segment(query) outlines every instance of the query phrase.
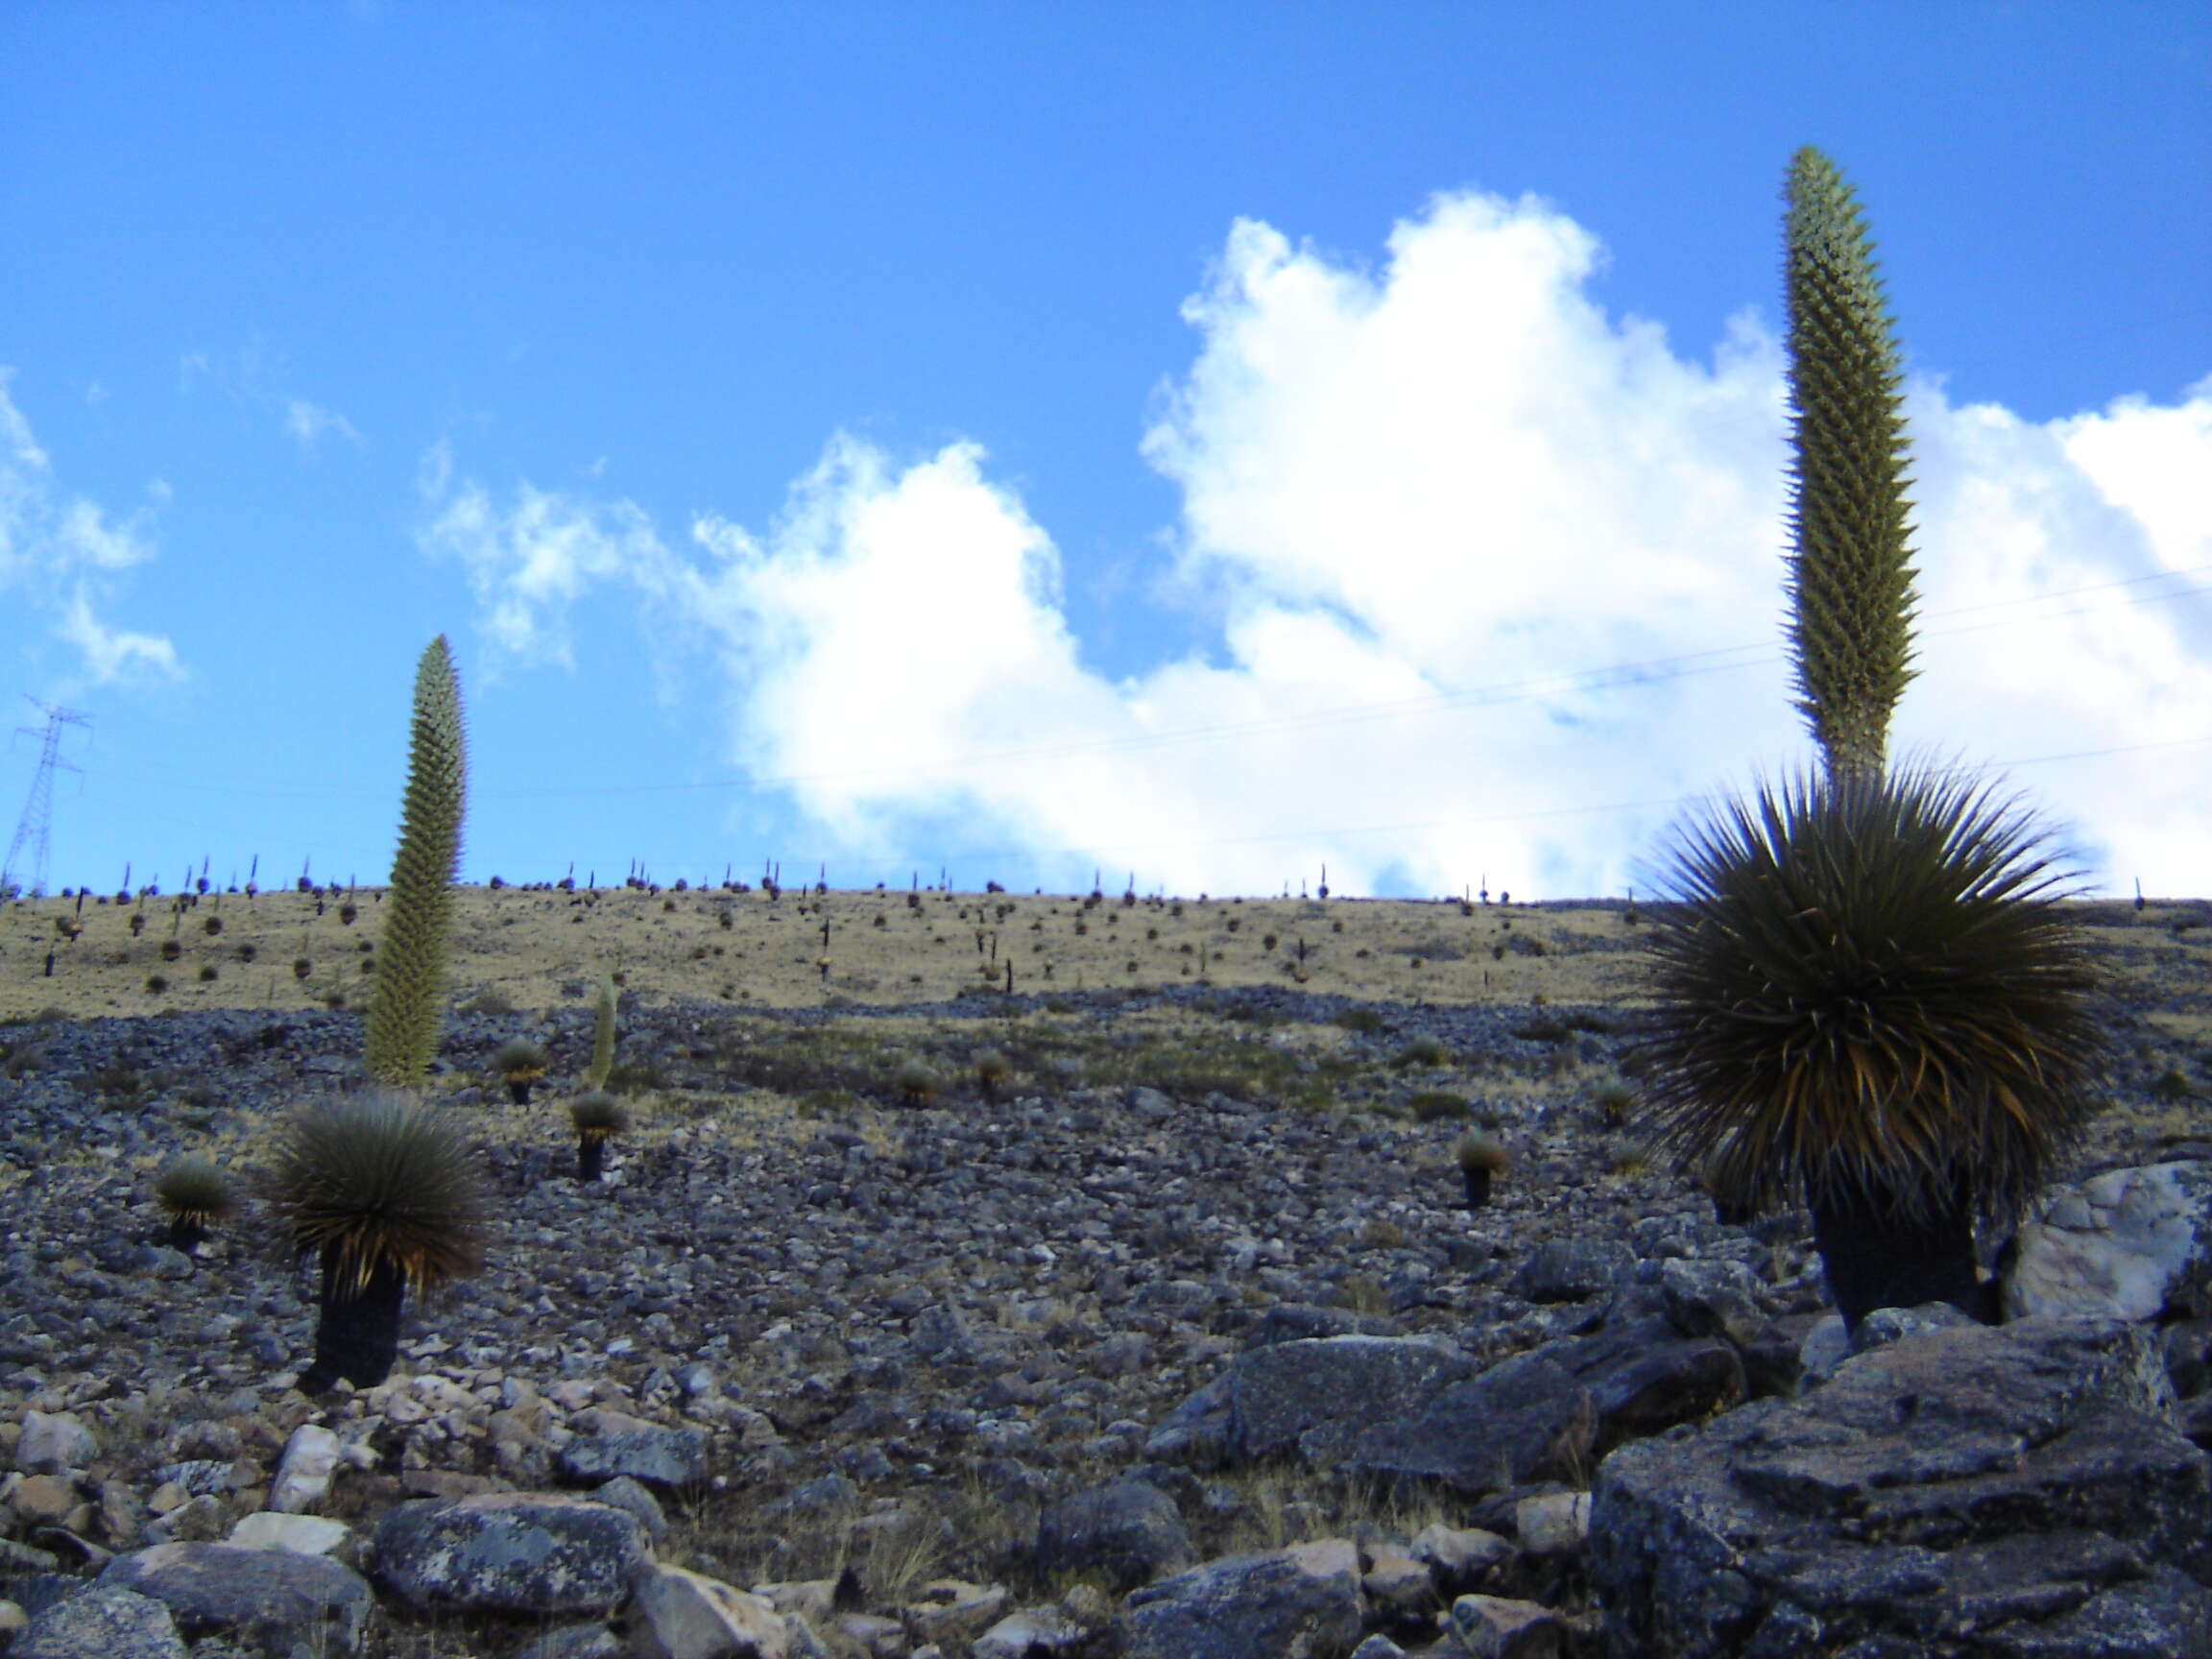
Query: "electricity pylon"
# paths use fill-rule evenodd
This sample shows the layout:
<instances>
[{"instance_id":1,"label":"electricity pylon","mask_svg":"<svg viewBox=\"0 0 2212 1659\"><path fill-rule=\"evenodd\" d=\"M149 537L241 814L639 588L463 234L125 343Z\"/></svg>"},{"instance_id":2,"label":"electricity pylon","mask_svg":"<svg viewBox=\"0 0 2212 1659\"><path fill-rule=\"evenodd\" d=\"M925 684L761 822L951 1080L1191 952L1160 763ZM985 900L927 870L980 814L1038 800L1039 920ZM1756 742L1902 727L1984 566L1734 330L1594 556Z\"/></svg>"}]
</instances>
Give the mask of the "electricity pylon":
<instances>
[{"instance_id":1,"label":"electricity pylon","mask_svg":"<svg viewBox=\"0 0 2212 1659\"><path fill-rule=\"evenodd\" d=\"M50 852L53 777L57 769L82 770L59 757L63 727L69 725L89 726L86 715L26 696L47 717L43 733L32 727L17 727L17 734L41 738L41 755L34 781L4 863L0 863L0 900L12 895L25 874L30 878L21 884L29 897L43 897ZM21 858L27 844L31 850L30 868L25 872Z\"/></svg>"}]
</instances>

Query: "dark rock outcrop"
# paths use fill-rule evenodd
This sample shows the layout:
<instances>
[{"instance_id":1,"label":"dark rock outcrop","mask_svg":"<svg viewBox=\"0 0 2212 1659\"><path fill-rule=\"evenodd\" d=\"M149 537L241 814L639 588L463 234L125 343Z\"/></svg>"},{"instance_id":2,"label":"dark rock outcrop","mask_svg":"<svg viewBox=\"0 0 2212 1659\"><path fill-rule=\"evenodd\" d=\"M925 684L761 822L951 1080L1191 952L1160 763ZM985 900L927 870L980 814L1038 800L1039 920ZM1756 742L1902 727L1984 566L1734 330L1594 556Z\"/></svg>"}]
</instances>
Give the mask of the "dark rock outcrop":
<instances>
[{"instance_id":1,"label":"dark rock outcrop","mask_svg":"<svg viewBox=\"0 0 2212 1659\"><path fill-rule=\"evenodd\" d=\"M1814 1651L1926 1656L2205 1652L2212 1599L2212 1460L2174 1429L2172 1396L2155 1341L2136 1327L2038 1319L2000 1330L1971 1325L1912 1334L1846 1361L1828 1383L1797 1401L1761 1401L1695 1431L1623 1447L1603 1463L1595 1481L1588 1562L1615 1652L1681 1659L1765 1659Z\"/></svg>"}]
</instances>

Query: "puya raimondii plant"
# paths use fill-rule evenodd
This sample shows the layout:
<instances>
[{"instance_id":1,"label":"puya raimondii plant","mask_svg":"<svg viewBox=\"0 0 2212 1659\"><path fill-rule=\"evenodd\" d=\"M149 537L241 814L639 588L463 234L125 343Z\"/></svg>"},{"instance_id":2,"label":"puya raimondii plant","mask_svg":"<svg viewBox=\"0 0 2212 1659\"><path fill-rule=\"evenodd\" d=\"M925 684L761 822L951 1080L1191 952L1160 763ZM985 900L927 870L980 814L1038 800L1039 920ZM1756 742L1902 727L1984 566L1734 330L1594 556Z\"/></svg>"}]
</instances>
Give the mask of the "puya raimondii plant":
<instances>
[{"instance_id":1,"label":"puya raimondii plant","mask_svg":"<svg viewBox=\"0 0 2212 1659\"><path fill-rule=\"evenodd\" d=\"M414 687L409 768L382 949L366 1024L365 1062L371 1078L395 1088L420 1086L435 1056L440 1030L454 878L458 871L467 782L466 736L461 698L446 639L441 635L421 653Z\"/></svg>"},{"instance_id":2,"label":"puya raimondii plant","mask_svg":"<svg viewBox=\"0 0 2212 1659\"><path fill-rule=\"evenodd\" d=\"M314 1359L297 1384L303 1393L316 1394L343 1380L367 1388L385 1381L396 1359L401 1313L408 1287L431 1289L472 1273L482 1264L486 1213L474 1158L450 1116L414 1097L390 1092L370 1092L301 1111L283 1125L265 1188L295 1256L319 1259L319 1312Z\"/></svg>"},{"instance_id":3,"label":"puya raimondii plant","mask_svg":"<svg viewBox=\"0 0 2212 1659\"><path fill-rule=\"evenodd\" d=\"M168 1165L155 1180L155 1197L168 1218L167 1240L172 1247L187 1254L196 1251L211 1228L232 1215L238 1208L237 1192L228 1174L212 1159L190 1153Z\"/></svg>"},{"instance_id":4,"label":"puya raimondii plant","mask_svg":"<svg viewBox=\"0 0 2212 1659\"><path fill-rule=\"evenodd\" d=\"M2044 825L2013 800L1958 771L1918 763L1892 775L1886 764L1889 714L1910 678L1912 588L1896 349L1856 199L1827 156L1805 148L1790 165L1786 230L1793 436L1789 590L1800 708L1822 753L1823 773L1767 784L1680 830L1662 880L1671 901L1650 944L1656 1003L1644 1031L1652 1077L1645 1118L1656 1142L1699 1166L1721 1213L1733 1218L1803 1193L1835 1301L1852 1327L1877 1308L1944 1300L1982 1319L1995 1318L1993 1287L1979 1273L1976 1225L2002 1226L2027 1203L2078 1134L2104 1058L2092 963L2056 903L2073 889Z\"/></svg>"},{"instance_id":5,"label":"puya raimondii plant","mask_svg":"<svg viewBox=\"0 0 2212 1659\"><path fill-rule=\"evenodd\" d=\"M1789 645L1799 691L1797 704L1822 752L1830 777L1884 770L1890 713L1911 677L1913 578L1907 492L1909 458L1898 353L1876 263L1855 193L1824 153L1807 146L1791 162L1785 190L1786 303L1793 459L1791 467L1787 589L1793 608Z\"/></svg>"},{"instance_id":6,"label":"puya raimondii plant","mask_svg":"<svg viewBox=\"0 0 2212 1659\"><path fill-rule=\"evenodd\" d=\"M2092 963L2080 935L2057 905L2072 886L2033 815L1972 779L1929 766L1892 774L1793 780L1727 805L1680 833L1669 877L1675 897L1652 947L1654 1010L1647 1035L1647 1108L1660 1142L1701 1168L1715 1196L1738 1214L1804 1192L1837 1305L1853 1325L1876 1308L1944 1300L1984 1319L1996 1311L1976 1271L1975 1223L2003 1226L2032 1197L2080 1132L2105 1051Z\"/></svg>"},{"instance_id":7,"label":"puya raimondii plant","mask_svg":"<svg viewBox=\"0 0 2212 1659\"><path fill-rule=\"evenodd\" d=\"M580 1183L597 1183L602 1177L607 1142L631 1128L631 1117L613 1094L603 1090L592 1090L577 1097L570 1105L571 1121L578 1142L577 1178Z\"/></svg>"},{"instance_id":8,"label":"puya raimondii plant","mask_svg":"<svg viewBox=\"0 0 2212 1659\"><path fill-rule=\"evenodd\" d=\"M524 1038L515 1038L503 1043L492 1057L491 1068L508 1090L514 1104L528 1105L533 1086L546 1075L550 1064L548 1055L542 1046Z\"/></svg>"}]
</instances>

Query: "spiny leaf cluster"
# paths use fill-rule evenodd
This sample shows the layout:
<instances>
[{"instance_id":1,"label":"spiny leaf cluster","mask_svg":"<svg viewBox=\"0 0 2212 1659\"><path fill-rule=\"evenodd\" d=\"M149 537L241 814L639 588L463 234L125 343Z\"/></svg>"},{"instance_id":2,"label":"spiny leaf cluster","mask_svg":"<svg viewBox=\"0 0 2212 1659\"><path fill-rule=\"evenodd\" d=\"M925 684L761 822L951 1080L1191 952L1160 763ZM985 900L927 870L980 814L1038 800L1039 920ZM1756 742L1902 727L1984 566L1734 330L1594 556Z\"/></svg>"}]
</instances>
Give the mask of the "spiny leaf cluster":
<instances>
[{"instance_id":1,"label":"spiny leaf cluster","mask_svg":"<svg viewBox=\"0 0 2212 1659\"><path fill-rule=\"evenodd\" d=\"M1850 773L1828 783L1798 778L1728 803L1678 833L1652 949L1655 1004L1643 1039L1652 1064L1644 1121L1657 1143L1706 1166L1717 1191L1747 1203L1845 1189L1888 1193L1899 1215L1923 1216L1954 1198L1963 1175L1985 1217L2002 1221L2033 1195L2088 1116L2106 1052L2087 944L2057 906L2073 879L2047 850L2048 831L2015 801L1958 773L1917 764L1889 777Z\"/></svg>"},{"instance_id":2,"label":"spiny leaf cluster","mask_svg":"<svg viewBox=\"0 0 2212 1659\"><path fill-rule=\"evenodd\" d=\"M204 1155L189 1154L179 1158L160 1172L155 1183L155 1198L173 1219L204 1227L234 1213L238 1206L237 1192L225 1169Z\"/></svg>"},{"instance_id":3,"label":"spiny leaf cluster","mask_svg":"<svg viewBox=\"0 0 2212 1659\"><path fill-rule=\"evenodd\" d=\"M357 1296L380 1265L394 1266L416 1287L431 1288L466 1276L482 1265L486 1221L482 1190L470 1149L449 1118L437 1109L397 1094L369 1094L304 1110L282 1127L267 1184L269 1199L297 1255L318 1255L331 1262L330 1283Z\"/></svg>"},{"instance_id":4,"label":"spiny leaf cluster","mask_svg":"<svg viewBox=\"0 0 2212 1659\"><path fill-rule=\"evenodd\" d=\"M452 905L452 882L458 871L466 796L466 734L460 693L445 637L441 635L422 653L415 681L409 769L379 968L366 1025L365 1063L371 1077L398 1088L420 1084L436 1055Z\"/></svg>"},{"instance_id":5,"label":"spiny leaf cluster","mask_svg":"<svg viewBox=\"0 0 2212 1659\"><path fill-rule=\"evenodd\" d=\"M1911 633L1913 600L1906 425L1901 407L1899 360L1873 253L1854 193L1828 156L1808 146L1792 159L1786 187L1786 300L1793 452L1790 480L1788 589L1792 610L1790 650L1801 695L1796 704L1825 755L1830 771L1882 769L1890 712L1911 676Z\"/></svg>"}]
</instances>

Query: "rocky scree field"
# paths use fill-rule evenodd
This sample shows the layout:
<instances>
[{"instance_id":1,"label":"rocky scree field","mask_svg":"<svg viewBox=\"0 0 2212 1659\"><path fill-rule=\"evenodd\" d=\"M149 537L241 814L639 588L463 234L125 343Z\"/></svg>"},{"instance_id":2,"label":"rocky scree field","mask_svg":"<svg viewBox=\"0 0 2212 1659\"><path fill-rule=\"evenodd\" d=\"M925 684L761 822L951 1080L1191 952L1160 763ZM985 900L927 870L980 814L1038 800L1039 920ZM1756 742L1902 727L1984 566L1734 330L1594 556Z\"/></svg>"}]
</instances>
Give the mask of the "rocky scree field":
<instances>
[{"instance_id":1,"label":"rocky scree field","mask_svg":"<svg viewBox=\"0 0 2212 1659\"><path fill-rule=\"evenodd\" d=\"M497 1216L486 1271L410 1310L399 1373L382 1389L307 1400L289 1387L312 1343L312 1276L284 1262L252 1204L190 1257L165 1245L152 1179L186 1150L251 1172L280 1113L359 1080L358 994L321 997L288 963L374 941L375 896L279 894L189 905L129 934L130 907L44 901L7 907L0 1061L0 1463L34 1412L75 1414L97 1443L72 1491L0 1507L0 1595L151 1541L221 1537L263 1498L287 1436L305 1422L335 1429L348 1455L325 1510L365 1532L403 1498L579 1483L575 1448L608 1412L700 1431L705 1473L659 1488L660 1558L741 1585L831 1579L873 1652L917 1651L933 1582L998 1590L1004 1605L1118 1596L1127 1579L1037 1547L1053 1505L1134 1476L1171 1497L1188 1561L1334 1535L1402 1544L1433 1524L1511 1532L1521 1500L1587 1484L1589 1467L1510 1469L1498 1483L1379 1479L1318 1457L1178 1455L1160 1429L1240 1355L1283 1339L1353 1333L1432 1336L1477 1367L1606 1326L1608 1285L1673 1261L1733 1265L1772 1345L1800 1337L1827 1307L1802 1215L1720 1227L1706 1197L1629 1140L1636 922L1623 906L1010 901L1001 896L468 892L452 1018L430 1094L470 1119ZM2207 909L2197 904L2082 907L2113 973L2124 1069L2076 1172L2205 1153ZM592 1046L587 986L619 962L626 984L613 1085L636 1116L597 1187L579 1186L565 1110ZM1575 1557L1515 1550L1488 1566L1482 1588L1560 1611L1569 1650L1599 1650ZM452 1625L386 1612L366 1636L372 1653L506 1652L541 1634L529 1623ZM1465 1208L1453 1143L1479 1127L1510 1154L1487 1209ZM486 1068L513 1036L541 1041L554 1063L531 1105L515 1106ZM1016 994L981 990L994 933L1048 942L1053 982L1018 965ZM1562 1296L1530 1263L1569 1264L1597 1240L1608 1279ZM170 993L143 989L162 931L182 940ZM82 926L71 969L41 972L60 923ZM201 979L190 963L251 950L245 971ZM1397 1623L1407 1641L1438 1612L1432 1599Z\"/></svg>"}]
</instances>

